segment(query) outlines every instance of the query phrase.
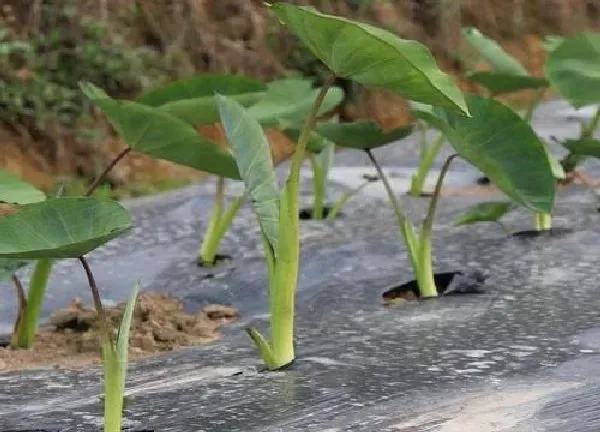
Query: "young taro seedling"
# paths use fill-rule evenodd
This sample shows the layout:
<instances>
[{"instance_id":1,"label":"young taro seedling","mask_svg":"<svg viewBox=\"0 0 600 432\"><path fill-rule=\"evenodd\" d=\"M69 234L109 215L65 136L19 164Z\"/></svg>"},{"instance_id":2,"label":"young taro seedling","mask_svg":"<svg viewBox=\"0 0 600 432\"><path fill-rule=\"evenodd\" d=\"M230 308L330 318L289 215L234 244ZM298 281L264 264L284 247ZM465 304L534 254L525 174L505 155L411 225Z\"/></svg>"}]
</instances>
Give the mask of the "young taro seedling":
<instances>
[{"instance_id":1,"label":"young taro seedling","mask_svg":"<svg viewBox=\"0 0 600 432\"><path fill-rule=\"evenodd\" d=\"M547 83L555 89L575 108L579 108L600 103L600 93L596 90L600 84L596 72L600 66L600 34L587 34L570 37L556 37L551 39L548 49L549 53L545 66L545 72ZM577 177L581 177L584 181L583 176L575 171L576 167L587 157L600 157L600 142L593 137L600 124L600 108L597 108L590 122L582 125L579 137L574 139L554 140L568 149L568 153L560 162L548 152L553 173L558 180L565 180L568 172ZM478 205L457 219L457 224L464 224L480 222L498 222L502 216L516 207L505 203L495 202ZM551 229L551 215L539 214L536 217L536 229L541 230ZM497 49L497 58L507 58L507 53L499 53ZM512 59L513 63L517 60Z\"/></svg>"},{"instance_id":2,"label":"young taro seedling","mask_svg":"<svg viewBox=\"0 0 600 432\"><path fill-rule=\"evenodd\" d=\"M386 144L385 140L374 140L369 143L353 138L359 136L358 130L366 124L340 125L335 129L331 127L327 131L317 128L319 133L333 140L343 132L347 138L338 140L339 145L364 150L377 170L391 202L416 278L421 297L434 297L438 295L432 264L432 233L435 213L445 176L453 159L459 155L486 174L512 199L529 208L536 210L550 210L553 204L554 184L549 162L544 147L529 125L510 109L499 102L474 95L467 95L470 118L449 110L436 108L429 114L420 111L418 115L425 118L443 132L458 153L448 158L443 165L420 232L415 229L402 210L400 203L373 152L373 148ZM356 128L352 134L343 131L344 128ZM526 172L535 173L536 178L531 180Z\"/></svg>"},{"instance_id":3,"label":"young taro seedling","mask_svg":"<svg viewBox=\"0 0 600 432\"><path fill-rule=\"evenodd\" d=\"M212 144L202 140L191 126L186 130L187 124L165 113L172 110L182 116L196 107L205 108L198 113L210 116L210 109L214 104L206 106L206 101L198 100L193 104L166 104L164 113L156 113L149 107L134 103L130 106L111 99L100 90L91 85L82 85L83 89L91 99L98 102L120 119L116 123L126 129L128 141L132 143L113 159L88 188L86 196L92 195L106 176L131 150L136 149L154 156L181 163L200 169L209 170L211 162L222 162L220 167L225 174L237 175L236 163L230 155L228 161ZM33 344L46 289L51 273L53 261L50 257L36 260L27 296L15 272L9 272L17 290L19 301L19 313L10 344L16 348L28 348ZM11 203L19 205L45 200L44 194L27 184L5 173L0 174L0 202ZM228 89L240 93L242 88L257 90L262 84L254 82L245 82L238 79L235 83L219 77L213 77L213 81L223 82L222 86ZM145 129L134 129L149 122L155 129L150 127L145 131L151 133L162 128L160 133L169 135L169 130L178 129L178 134L168 137L176 143L165 149L162 145L169 144L169 140L161 140L162 135L149 138L137 134ZM147 98L147 104L166 97L158 92ZM246 93L239 98L248 103L257 98ZM10 261L2 266L7 271L19 263ZM171 89L173 93L185 93L189 87ZM145 122L138 122L141 117L145 117ZM218 119L218 114L213 114L213 118ZM144 137L144 143L137 142Z\"/></svg>"},{"instance_id":4,"label":"young taro seedling","mask_svg":"<svg viewBox=\"0 0 600 432\"><path fill-rule=\"evenodd\" d=\"M508 53L495 41L482 33L478 29L470 27L463 29L463 35L466 41L472 46L492 69L488 71L477 71L469 74L468 78L489 91L492 98L528 90L536 92L535 96L523 114L524 121L531 123L534 111L541 101L550 84L546 78L532 76L520 62ZM498 210L502 209L509 210L512 206L496 206L492 203L484 207L496 211L481 212L484 208L480 206L475 208L462 218L462 223L480 221L498 222L505 213ZM565 179L565 173L558 159L546 148L547 154L557 182ZM551 214L535 214L535 227L537 231L546 231L552 228ZM491 219L482 219L487 215ZM474 219L467 216L478 216Z\"/></svg>"},{"instance_id":5,"label":"young taro seedling","mask_svg":"<svg viewBox=\"0 0 600 432\"><path fill-rule=\"evenodd\" d=\"M16 290L18 303L18 312L11 340L11 347L16 348L28 348L33 344L41 307L53 260L45 259L37 260L34 269L27 296L20 280L15 272L20 268L28 264L26 260L0 259L0 280L12 280ZM44 193L28 183L7 172L0 170L0 202L4 209L0 213L0 220L7 215L16 212L23 205L44 201L46 197Z\"/></svg>"},{"instance_id":6,"label":"young taro seedling","mask_svg":"<svg viewBox=\"0 0 600 432\"><path fill-rule=\"evenodd\" d=\"M385 30L320 13L310 7L299 7L279 3L272 7L279 19L329 68L333 75L352 79L360 84L392 90L411 100L442 109L439 116L423 117L442 131L461 156L494 178L503 190L533 209L548 210L552 207L554 186L545 150L526 123L502 104L472 96L468 108L464 97L454 82L438 68L430 52L418 42L402 40ZM445 163L422 230L418 238L412 225L401 211L399 203L371 149L380 145L382 141L366 141L356 138L361 127L372 129L372 124L333 124L319 125L315 132L339 145L364 149L374 164L392 203L423 298L437 295L431 260L432 249L431 238L434 214L444 174L448 169L451 158ZM531 169L540 174L533 182L522 175ZM525 131L522 139L516 140L506 133Z\"/></svg>"},{"instance_id":7,"label":"young taro seedling","mask_svg":"<svg viewBox=\"0 0 600 432\"><path fill-rule=\"evenodd\" d=\"M235 161L229 151L211 140L200 137L194 128L204 125L211 125L219 121L219 114L213 95L217 92L230 97L248 108L249 113L266 127L278 127L282 124L295 125L310 109L319 92L310 81L302 79L281 79L265 85L245 77L205 74L175 82L147 93L134 102L112 100L99 90L89 85L85 87L87 95L103 110L130 150L137 150L161 158L189 166L208 173L217 175L214 207L198 255L198 263L204 266L211 266L215 264L221 241L239 210L247 198L246 194L239 196L225 209L225 187L226 179L240 180ZM340 89L336 88L325 99L319 114L330 111L341 102L343 95ZM147 114L141 124L129 120L140 117ZM159 130L162 124L174 133L166 135L167 129ZM144 134L140 134L144 126L148 126Z\"/></svg>"},{"instance_id":8,"label":"young taro seedling","mask_svg":"<svg viewBox=\"0 0 600 432\"><path fill-rule=\"evenodd\" d=\"M103 201L87 197L69 197L67 198L54 198L21 206L17 211L0 220L0 260L51 260L75 258L80 261L85 271L98 317L98 324L101 337L104 372L104 412L105 418L104 431L109 432L120 432L121 428L129 336L129 329L139 286L137 284L127 306L115 341L104 312L99 291L85 255L109 241L131 229L131 217L125 209L114 201ZM35 230L35 237L29 234Z\"/></svg>"},{"instance_id":9,"label":"young taro seedling","mask_svg":"<svg viewBox=\"0 0 600 432\"><path fill-rule=\"evenodd\" d=\"M137 102L157 109L183 121L194 127L213 124L219 121L218 113L213 98L214 92L219 92L229 95L245 106L252 105L264 97L267 91L267 86L260 82L245 77L211 74L204 74L174 82L162 87L151 91L138 98ZM215 265L220 257L219 252L220 245L226 233L246 199L245 195L237 196L226 209L226 177L218 176L216 180L215 199L208 224L201 243L197 258L197 263L207 268ZM215 141L212 145L219 146Z\"/></svg>"},{"instance_id":10,"label":"young taro seedling","mask_svg":"<svg viewBox=\"0 0 600 432\"><path fill-rule=\"evenodd\" d=\"M437 69L431 56L421 44L402 40L383 30L333 16L322 14L310 7L300 7L283 3L270 6L281 22L285 25L332 71L302 128L292 160L290 173L283 190L279 195L265 136L258 121L238 103L224 96L217 97L220 108L221 119L260 224L268 269L271 316L271 333L269 341L256 328L248 330L268 368L272 370L284 367L294 361L294 301L299 269L299 240L298 195L300 171L306 149L321 105L336 76L354 78L358 83L379 85L424 103L437 104L461 111L467 111L463 97L453 83ZM373 68L372 64L382 64L381 69Z\"/></svg>"}]
</instances>

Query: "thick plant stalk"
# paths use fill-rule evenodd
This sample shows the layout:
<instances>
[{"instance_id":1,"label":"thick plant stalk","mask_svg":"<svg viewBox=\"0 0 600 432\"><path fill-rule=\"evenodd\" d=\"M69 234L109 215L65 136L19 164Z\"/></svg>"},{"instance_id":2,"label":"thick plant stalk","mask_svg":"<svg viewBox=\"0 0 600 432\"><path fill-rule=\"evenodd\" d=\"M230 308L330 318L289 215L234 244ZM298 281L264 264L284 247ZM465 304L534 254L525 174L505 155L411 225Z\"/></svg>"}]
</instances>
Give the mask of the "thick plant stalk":
<instances>
[{"instance_id":1,"label":"thick plant stalk","mask_svg":"<svg viewBox=\"0 0 600 432\"><path fill-rule=\"evenodd\" d=\"M551 229L552 227L552 218L551 214L537 213L535 216L535 220L536 230L539 231L547 231Z\"/></svg>"},{"instance_id":2,"label":"thick plant stalk","mask_svg":"<svg viewBox=\"0 0 600 432\"><path fill-rule=\"evenodd\" d=\"M419 267L417 277L420 293L423 298L437 297L438 294L433 271L432 258L432 237L435 214L441 193L444 179L449 169L451 162L459 155L453 154L447 158L439 174L424 223L421 231L419 243Z\"/></svg>"},{"instance_id":3,"label":"thick plant stalk","mask_svg":"<svg viewBox=\"0 0 600 432\"><path fill-rule=\"evenodd\" d=\"M271 321L271 337L270 344L256 329L248 328L248 333L256 345L268 369L277 370L290 365L295 359L294 339L295 301L299 270L300 249L298 207L300 171L309 139L315 124L318 112L328 91L335 79L335 75L331 75L323 86L302 129L295 152L292 157L290 173L280 199L279 243L277 256L273 250L270 244L263 238L268 267Z\"/></svg>"},{"instance_id":4,"label":"thick plant stalk","mask_svg":"<svg viewBox=\"0 0 600 432\"><path fill-rule=\"evenodd\" d=\"M12 335L11 346L19 348L29 348L34 342L41 309L46 290L53 265L53 260L47 259L41 259L36 262L31 279L26 302L27 306L25 308L18 324L18 330Z\"/></svg>"}]
</instances>

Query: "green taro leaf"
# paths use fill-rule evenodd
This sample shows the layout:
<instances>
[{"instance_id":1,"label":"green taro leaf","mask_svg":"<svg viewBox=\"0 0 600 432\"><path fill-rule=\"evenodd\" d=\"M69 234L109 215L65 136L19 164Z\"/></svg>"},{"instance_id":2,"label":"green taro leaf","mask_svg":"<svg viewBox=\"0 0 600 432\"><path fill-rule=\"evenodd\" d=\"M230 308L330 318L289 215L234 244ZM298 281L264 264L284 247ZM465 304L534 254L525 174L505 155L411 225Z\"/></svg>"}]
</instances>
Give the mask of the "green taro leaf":
<instances>
[{"instance_id":1,"label":"green taro leaf","mask_svg":"<svg viewBox=\"0 0 600 432\"><path fill-rule=\"evenodd\" d=\"M158 108L159 110L184 121L194 126L213 124L219 122L219 115L218 108L215 101L214 96L199 97L201 98L184 99L166 103ZM229 96L244 106L249 106L258 102L264 95L264 93L247 93Z\"/></svg>"},{"instance_id":2,"label":"green taro leaf","mask_svg":"<svg viewBox=\"0 0 600 432\"><path fill-rule=\"evenodd\" d=\"M248 114L255 118L262 126L275 125L281 122L295 126L301 126L310 113L315 102L320 92L320 88L314 88L311 81L303 79L292 78L275 81L269 84L267 92L262 99L247 109ZM342 102L344 93L340 87L331 87L328 91L319 110L318 115L326 113L332 110Z\"/></svg>"},{"instance_id":3,"label":"green taro leaf","mask_svg":"<svg viewBox=\"0 0 600 432\"><path fill-rule=\"evenodd\" d=\"M560 142L566 149L575 154L583 156L588 156L593 157L600 158L600 140L594 139L568 139Z\"/></svg>"},{"instance_id":4,"label":"green taro leaf","mask_svg":"<svg viewBox=\"0 0 600 432\"><path fill-rule=\"evenodd\" d=\"M113 126L128 146L134 150L209 173L234 179L241 179L235 160L231 154L219 148L216 144L201 137L193 127L183 121L155 108L129 101L115 100L109 97L100 89L90 84L82 86L85 93L91 101L101 108Z\"/></svg>"},{"instance_id":5,"label":"green taro leaf","mask_svg":"<svg viewBox=\"0 0 600 432\"><path fill-rule=\"evenodd\" d=\"M3 170L0 170L0 202L16 204L26 204L38 202L45 200L46 198L45 194L32 185L9 173Z\"/></svg>"},{"instance_id":6,"label":"green taro leaf","mask_svg":"<svg viewBox=\"0 0 600 432\"><path fill-rule=\"evenodd\" d=\"M588 105L600 103L600 33L587 33L576 36L565 38L549 55L545 65L545 73L552 85L573 107L578 108Z\"/></svg>"},{"instance_id":7,"label":"green taro leaf","mask_svg":"<svg viewBox=\"0 0 600 432\"><path fill-rule=\"evenodd\" d=\"M270 148L266 137L259 123L237 102L225 96L215 95L219 108L221 120L247 190L251 198L254 210L258 217L262 232L277 257L279 228L279 193Z\"/></svg>"},{"instance_id":8,"label":"green taro leaf","mask_svg":"<svg viewBox=\"0 0 600 432\"><path fill-rule=\"evenodd\" d=\"M74 258L84 255L125 232L131 228L131 219L129 214L119 203L112 201L101 201L94 198L74 197L51 198L43 202L25 205L17 212L9 215L0 220L0 258L38 259L47 258L57 259L62 258Z\"/></svg>"},{"instance_id":9,"label":"green taro leaf","mask_svg":"<svg viewBox=\"0 0 600 432\"><path fill-rule=\"evenodd\" d=\"M349 78L361 84L383 88L396 92L407 99L468 113L467 107L461 92L452 79L439 69L430 51L419 42L401 39L385 30L339 17L321 13L309 6L297 6L280 2L271 7L281 22L289 28L315 56L321 60L333 73L340 77Z\"/></svg>"},{"instance_id":10,"label":"green taro leaf","mask_svg":"<svg viewBox=\"0 0 600 432\"><path fill-rule=\"evenodd\" d=\"M461 156L488 176L497 187L516 202L536 212L550 214L553 207L555 194L555 180L545 146L532 129L530 125L512 110L498 101L472 94L467 96L471 118L457 115L449 110L441 113L437 116L445 121L439 122L447 138Z\"/></svg>"},{"instance_id":11,"label":"green taro leaf","mask_svg":"<svg viewBox=\"0 0 600 432\"><path fill-rule=\"evenodd\" d=\"M355 123L321 123L316 125L315 132L341 147L365 150L380 147L402 139L411 134L413 129L412 125L394 129L389 131L384 131L377 124L370 122L359 122Z\"/></svg>"},{"instance_id":12,"label":"green taro leaf","mask_svg":"<svg viewBox=\"0 0 600 432\"><path fill-rule=\"evenodd\" d=\"M477 72L468 75L469 79L484 87L495 95L507 94L524 90L529 90L547 88L550 84L546 79L537 77L521 75L514 75L489 71Z\"/></svg>"},{"instance_id":13,"label":"green taro leaf","mask_svg":"<svg viewBox=\"0 0 600 432\"><path fill-rule=\"evenodd\" d=\"M149 92L137 99L137 102L146 105L157 107L169 103L186 99L194 99L206 97L212 98L215 93L227 95L236 95L250 93L264 92L267 86L259 81L246 77L232 75L214 74L204 74L176 81L167 85Z\"/></svg>"},{"instance_id":14,"label":"green taro leaf","mask_svg":"<svg viewBox=\"0 0 600 432\"><path fill-rule=\"evenodd\" d=\"M482 222L498 222L502 217L515 208L514 204L510 202L505 202L500 201L496 202L487 202L479 203L470 208L468 211L458 217L455 221L456 226L472 224Z\"/></svg>"},{"instance_id":15,"label":"green taro leaf","mask_svg":"<svg viewBox=\"0 0 600 432\"><path fill-rule=\"evenodd\" d=\"M462 30L463 36L472 47L476 49L489 65L497 72L507 75L521 75L525 76L529 75L525 67L503 49L497 42L480 32L477 28L471 27L467 27Z\"/></svg>"}]
</instances>

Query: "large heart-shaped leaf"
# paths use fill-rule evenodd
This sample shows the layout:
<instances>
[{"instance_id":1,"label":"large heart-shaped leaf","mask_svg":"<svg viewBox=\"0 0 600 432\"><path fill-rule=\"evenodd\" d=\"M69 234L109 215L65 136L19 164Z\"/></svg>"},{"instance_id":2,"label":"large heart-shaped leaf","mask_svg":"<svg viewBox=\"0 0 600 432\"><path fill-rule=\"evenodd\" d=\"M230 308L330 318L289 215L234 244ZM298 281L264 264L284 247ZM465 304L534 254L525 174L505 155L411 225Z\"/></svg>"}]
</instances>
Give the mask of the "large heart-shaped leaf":
<instances>
[{"instance_id":1,"label":"large heart-shaped leaf","mask_svg":"<svg viewBox=\"0 0 600 432\"><path fill-rule=\"evenodd\" d=\"M402 127L387 131L382 130L377 124L370 122L358 122L356 123L320 123L315 126L315 132L321 136L341 147L365 150L380 147L402 139L411 134L413 129L412 125Z\"/></svg>"},{"instance_id":2,"label":"large heart-shaped leaf","mask_svg":"<svg viewBox=\"0 0 600 432\"><path fill-rule=\"evenodd\" d=\"M500 102L475 95L468 95L467 100L472 117L459 116L450 111L438 112L438 118L443 119L440 124L446 136L458 153L465 159L487 175L496 186L516 202L536 212L543 213L551 213L554 202L556 183L544 144L532 129L530 125L512 110Z\"/></svg>"},{"instance_id":3,"label":"large heart-shaped leaf","mask_svg":"<svg viewBox=\"0 0 600 432\"><path fill-rule=\"evenodd\" d=\"M266 126L275 125L279 123L289 124L300 126L309 115L320 92L319 88L313 88L311 80L291 78L275 81L269 84L268 90L262 99L247 109L248 114L255 118L261 125ZM343 91L338 87L332 87L328 91L320 107L318 115L331 111L343 101Z\"/></svg>"},{"instance_id":4,"label":"large heart-shaped leaf","mask_svg":"<svg viewBox=\"0 0 600 432\"><path fill-rule=\"evenodd\" d=\"M156 108L129 101L116 100L109 97L100 89L90 84L82 86L85 93L91 101L100 107L125 143L133 150L148 154L154 157L167 160L213 174L234 179L240 179L239 173L236 162L232 155L219 148L216 144L199 136L195 129L187 123Z\"/></svg>"},{"instance_id":5,"label":"large heart-shaped leaf","mask_svg":"<svg viewBox=\"0 0 600 432\"><path fill-rule=\"evenodd\" d=\"M225 96L217 95L216 98L219 109L222 124L236 160L239 167L239 171L252 201L253 208L258 218L262 231L277 257L279 230L279 193L270 149L267 138L257 120L252 116L237 102Z\"/></svg>"},{"instance_id":6,"label":"large heart-shaped leaf","mask_svg":"<svg viewBox=\"0 0 600 432\"><path fill-rule=\"evenodd\" d=\"M525 67L513 57L506 52L497 42L485 35L476 28L472 27L467 27L462 30L463 36L472 47L476 49L485 60L495 71L505 75L521 75L525 76L529 75Z\"/></svg>"},{"instance_id":7,"label":"large heart-shaped leaf","mask_svg":"<svg viewBox=\"0 0 600 432\"><path fill-rule=\"evenodd\" d=\"M401 39L392 33L385 30L339 17L321 13L309 6L300 6L279 2L271 7L279 19L301 40L304 45L334 73L338 76L348 78L362 84L392 90L408 99L443 107L467 113L467 107L461 92L452 79L439 69L429 50L419 42Z\"/></svg>"},{"instance_id":8,"label":"large heart-shaped leaf","mask_svg":"<svg viewBox=\"0 0 600 432\"><path fill-rule=\"evenodd\" d=\"M26 204L33 203L45 200L46 197L44 193L36 188L32 185L9 173L3 170L0 170L0 202L16 204Z\"/></svg>"},{"instance_id":9,"label":"large heart-shaped leaf","mask_svg":"<svg viewBox=\"0 0 600 432\"><path fill-rule=\"evenodd\" d=\"M576 36L564 38L550 53L545 65L545 73L552 85L573 107L578 108L588 105L600 103L600 33L587 33Z\"/></svg>"},{"instance_id":10,"label":"large heart-shaped leaf","mask_svg":"<svg viewBox=\"0 0 600 432\"><path fill-rule=\"evenodd\" d=\"M491 71L483 71L469 74L468 78L473 81L489 90L492 94L497 95L505 94L527 90L547 88L550 84L546 79L537 77L522 75L514 75Z\"/></svg>"},{"instance_id":11,"label":"large heart-shaped leaf","mask_svg":"<svg viewBox=\"0 0 600 432\"><path fill-rule=\"evenodd\" d=\"M173 82L167 85L151 91L138 98L136 102L146 105L157 107L172 102L188 99L195 99L205 97L213 97L215 93L227 95L233 95L262 92L266 91L266 85L254 79L241 76L217 74L204 74Z\"/></svg>"},{"instance_id":12,"label":"large heart-shaped leaf","mask_svg":"<svg viewBox=\"0 0 600 432\"><path fill-rule=\"evenodd\" d=\"M40 259L45 258L74 258L84 255L125 232L131 228L131 218L128 212L116 201L104 201L86 197L65 197L63 198L52 198L43 202L25 205L18 211L0 220L0 258Z\"/></svg>"}]
</instances>

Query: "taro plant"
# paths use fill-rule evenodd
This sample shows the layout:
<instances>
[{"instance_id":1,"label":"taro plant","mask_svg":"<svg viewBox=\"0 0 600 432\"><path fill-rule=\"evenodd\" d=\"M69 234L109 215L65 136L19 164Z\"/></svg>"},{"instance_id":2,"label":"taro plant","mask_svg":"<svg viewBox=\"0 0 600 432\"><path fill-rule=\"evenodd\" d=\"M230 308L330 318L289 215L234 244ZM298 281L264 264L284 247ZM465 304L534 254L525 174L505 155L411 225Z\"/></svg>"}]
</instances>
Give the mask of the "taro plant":
<instances>
[{"instance_id":1,"label":"taro plant","mask_svg":"<svg viewBox=\"0 0 600 432\"><path fill-rule=\"evenodd\" d=\"M210 116L211 104L206 105L206 100L192 100L192 108L189 108L189 100L182 103L164 104L163 111L153 109L150 105L166 98L165 94L157 92L146 97L145 104L112 100L101 90L89 83L81 86L87 96L109 114L109 119L116 125L118 130L124 130L124 139L129 145L106 166L89 187L85 195L90 196L96 191L108 173L130 152L134 149L148 154L209 172L216 164L221 175L234 177L238 176L237 168L233 159L229 154L216 147L213 143L201 138L192 126L167 112L173 111L183 116L193 110L194 106L206 107L198 115ZM33 343L45 292L51 273L53 260L48 258L41 258L36 261L27 296L23 292L22 284L13 272L11 276L19 294L20 308L11 343L13 347L29 348ZM0 201L21 204L45 198L40 191L4 174L0 179L0 184L7 184L0 191ZM228 81L221 85L233 92L241 93L241 88L257 90L262 84L254 82L242 82L235 85ZM183 94L191 89L187 86L177 87L169 92ZM242 93L241 100L253 100L249 93ZM17 263L9 262L4 267L14 267ZM213 81L220 81L221 77L214 77ZM213 108L213 119L216 114Z\"/></svg>"},{"instance_id":2,"label":"taro plant","mask_svg":"<svg viewBox=\"0 0 600 432\"><path fill-rule=\"evenodd\" d=\"M278 190L264 132L256 118L238 103L224 96L217 96L222 122L259 221L266 258L269 284L271 331L269 340L255 328L247 329L268 368L272 370L284 367L294 361L294 302L299 270L299 237L298 196L300 169L321 105L336 77L349 78L363 85L372 85L389 89L409 98L423 103L442 106L465 113L468 111L463 96L453 82L438 69L429 51L419 43L401 39L384 30L331 15L322 14L312 7L296 6L284 3L277 3L270 6L279 20L331 71L300 131L296 149L292 159L290 172L282 192ZM331 124L323 124L316 132L329 139L323 132Z\"/></svg>"},{"instance_id":3,"label":"taro plant","mask_svg":"<svg viewBox=\"0 0 600 432\"><path fill-rule=\"evenodd\" d=\"M223 211L225 196L225 178L240 179L235 161L229 152L219 146L214 142L199 135L194 125L211 124L218 120L218 114L211 94L217 89L236 98L242 103L249 104L256 101L264 87L261 83L243 78L211 75L197 77L173 83L144 95L137 101L116 100L111 98L100 89L90 84L84 84L82 87L88 98L101 109L127 146L118 157L118 160L132 151L138 151L155 157L191 167L210 174L218 175L217 190L212 216L199 253L201 262L207 265L214 264L221 238L243 202L243 197L238 198L227 211Z\"/></svg>"},{"instance_id":4,"label":"taro plant","mask_svg":"<svg viewBox=\"0 0 600 432\"><path fill-rule=\"evenodd\" d=\"M177 81L151 91L138 98L137 102L156 109L185 122L192 127L215 124L220 119L213 97L214 92L220 92L229 95L245 106L252 105L264 97L268 87L262 83L249 78L235 76L211 74L204 74ZM209 221L198 252L197 263L205 267L211 267L217 263L220 245L227 231L246 199L245 194L236 198L226 208L226 176L218 176L216 181L215 198ZM216 141L211 144L217 146Z\"/></svg>"},{"instance_id":5,"label":"taro plant","mask_svg":"<svg viewBox=\"0 0 600 432\"><path fill-rule=\"evenodd\" d=\"M538 77L530 75L526 68L516 59L505 51L497 42L485 35L475 28L463 28L463 37L486 62L492 69L488 71L477 71L469 73L468 78L487 90L493 98L528 90L536 92L534 97L523 114L523 118L530 124L534 111L541 101L550 85L549 81L544 77ZM500 218L515 206L501 205L497 203L490 203L486 205L479 205L469 211L463 216L459 218L461 224L473 223L481 221L498 222ZM535 213L535 227L537 232L552 229L552 220L550 214ZM565 179L565 173L560 163L548 148L546 151L557 182Z\"/></svg>"},{"instance_id":6,"label":"taro plant","mask_svg":"<svg viewBox=\"0 0 600 432\"><path fill-rule=\"evenodd\" d=\"M600 104L600 78L597 73L600 66L600 33L584 33L576 36L560 38L554 41L545 65L545 73L553 88L577 110L585 106ZM569 152L562 160L561 164L566 172L570 173L589 156L595 156L593 149L597 147L594 136L600 124L600 106L598 106L591 120L586 124L582 121L580 135L575 139L568 139L559 141Z\"/></svg>"},{"instance_id":7,"label":"taro plant","mask_svg":"<svg viewBox=\"0 0 600 432\"><path fill-rule=\"evenodd\" d=\"M41 308L53 261L51 259L43 258L36 261L30 283L27 295L15 271L29 263L23 260L0 259L0 279L5 280L11 278L16 290L18 303L18 312L11 340L11 346L15 348L29 348L34 341ZM0 170L0 202L4 203L6 213L10 214L16 211L23 205L44 201L46 197L44 193L28 183L9 173Z\"/></svg>"},{"instance_id":8,"label":"taro plant","mask_svg":"<svg viewBox=\"0 0 600 432\"><path fill-rule=\"evenodd\" d=\"M248 108L249 113L263 125L269 127L296 126L309 111L319 92L308 80L292 78L278 80L266 85L248 78L224 75L204 74L175 82L147 93L134 102L111 100L100 90L88 85L84 88L88 95L105 113L129 147L124 152L136 150L195 168L217 176L214 206L198 254L198 263L209 267L215 264L221 242L239 210L247 199L246 193L239 196L226 208L225 195L226 179L239 180L239 175L233 158L228 150L220 147L217 142L198 136L190 140L191 133L197 134L194 128L204 125L211 125L219 121L219 116L213 95L217 92L230 97ZM166 124L168 118L172 127L178 126L178 134L170 135L169 140L164 140L162 135L157 137L155 129L149 129L145 135L139 135L139 124L127 120L127 116L135 116L136 111L140 113L152 111L153 115L147 118L145 124L160 122ZM342 100L343 94L340 88L334 88L326 97L318 114L323 114L333 110ZM183 147L195 154L185 159L176 150ZM121 109L115 106L121 102Z\"/></svg>"},{"instance_id":9,"label":"taro plant","mask_svg":"<svg viewBox=\"0 0 600 432\"><path fill-rule=\"evenodd\" d=\"M548 42L548 56L545 66L545 74L548 84L554 89L576 109L591 105L596 105L600 103L600 93L596 90L600 84L596 71L600 68L600 33L587 33L570 37L553 37ZM594 136L600 124L600 108L597 108L591 120L587 123L582 122L579 137L562 140L553 139L568 150L567 154L560 162L548 152L552 169L556 178L560 180L567 179L568 175L581 178L585 182L585 178L575 170L587 157L600 157L600 143ZM513 209L513 206L504 206L499 203L488 203L486 211L481 212L482 208L475 207L459 218L458 223L463 224L482 222L498 222L502 216ZM542 230L551 228L551 219L549 214L536 214L536 229Z\"/></svg>"},{"instance_id":10,"label":"taro plant","mask_svg":"<svg viewBox=\"0 0 600 432\"><path fill-rule=\"evenodd\" d=\"M366 142L352 139L359 134L345 133L346 139L338 141L339 145L364 150L377 170L393 208L415 275L421 297L436 297L438 293L433 270L432 255L433 246L432 241L434 218L444 179L453 159L460 156L489 176L502 191L516 202L533 210L547 212L552 209L554 197L554 185L551 168L543 145L528 124L509 108L497 101L470 94L466 97L471 117L442 108L434 108L431 112L421 111L417 114L441 130L457 153L447 158L438 177L425 219L419 232L407 217L384 172L372 150L376 147L386 144L385 140ZM317 128L318 132L331 139L344 132L344 128L363 126L356 124L347 126L341 125L326 132ZM529 175L536 177L530 180Z\"/></svg>"},{"instance_id":11,"label":"taro plant","mask_svg":"<svg viewBox=\"0 0 600 432\"><path fill-rule=\"evenodd\" d=\"M104 312L99 291L90 266L85 255L102 245L128 231L131 227L131 219L129 214L122 206L115 202L86 197L61 197L22 205L17 211L6 216L0 220L0 260L53 260L74 258L78 259L85 270L95 308L97 312L104 368L104 405L105 421L104 430L108 432L120 432L121 428L130 325L139 285L137 284L127 306L115 341ZM26 302L32 301L30 296Z\"/></svg>"}]
</instances>

